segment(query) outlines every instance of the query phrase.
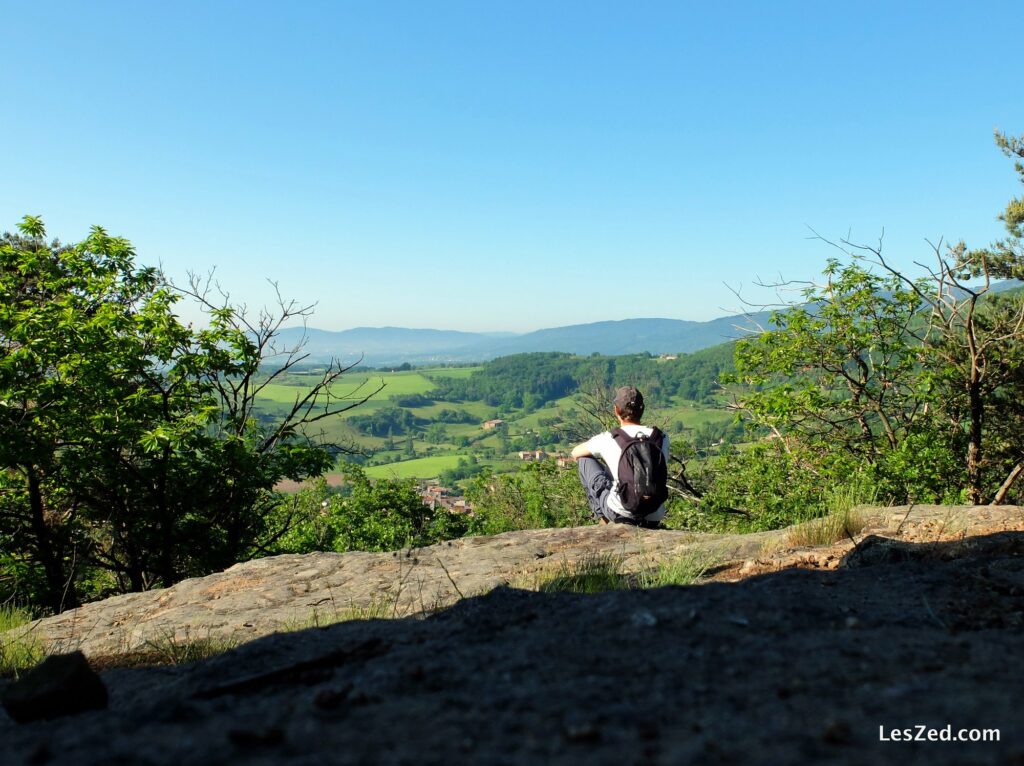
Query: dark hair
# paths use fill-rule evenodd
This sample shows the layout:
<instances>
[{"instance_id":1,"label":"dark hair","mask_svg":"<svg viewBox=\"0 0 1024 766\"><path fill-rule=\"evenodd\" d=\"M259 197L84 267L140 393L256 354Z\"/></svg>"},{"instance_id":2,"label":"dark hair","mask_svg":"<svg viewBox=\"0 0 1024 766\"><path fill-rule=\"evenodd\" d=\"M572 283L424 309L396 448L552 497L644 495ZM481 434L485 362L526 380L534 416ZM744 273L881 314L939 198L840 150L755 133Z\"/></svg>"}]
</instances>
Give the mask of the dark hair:
<instances>
[{"instance_id":1,"label":"dark hair","mask_svg":"<svg viewBox=\"0 0 1024 766\"><path fill-rule=\"evenodd\" d=\"M614 403L621 417L626 420L638 422L643 415L645 406L642 394L634 386L625 386L617 389Z\"/></svg>"}]
</instances>

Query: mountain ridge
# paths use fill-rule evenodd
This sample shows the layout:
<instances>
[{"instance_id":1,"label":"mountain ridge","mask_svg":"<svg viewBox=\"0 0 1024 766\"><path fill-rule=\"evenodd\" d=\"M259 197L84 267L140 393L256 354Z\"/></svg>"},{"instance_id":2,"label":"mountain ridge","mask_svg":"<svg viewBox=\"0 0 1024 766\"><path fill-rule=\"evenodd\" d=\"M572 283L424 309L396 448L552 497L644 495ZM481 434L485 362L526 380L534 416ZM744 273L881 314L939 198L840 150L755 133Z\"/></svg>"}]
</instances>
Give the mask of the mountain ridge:
<instances>
[{"instance_id":1,"label":"mountain ridge","mask_svg":"<svg viewBox=\"0 0 1024 766\"><path fill-rule=\"evenodd\" d=\"M533 352L564 352L585 355L596 353L611 355L638 353L666 354L689 353L733 340L755 330L767 320L770 312L759 312L748 315L734 315L703 321L657 318L639 318L601 321L541 329L526 333L478 333L427 328L377 327L358 327L340 331L332 331L309 327L282 329L278 340L284 345L296 345L304 341L303 349L312 363L336 358L347 362L360 357L365 364L481 362L505 355Z\"/></svg>"}]
</instances>

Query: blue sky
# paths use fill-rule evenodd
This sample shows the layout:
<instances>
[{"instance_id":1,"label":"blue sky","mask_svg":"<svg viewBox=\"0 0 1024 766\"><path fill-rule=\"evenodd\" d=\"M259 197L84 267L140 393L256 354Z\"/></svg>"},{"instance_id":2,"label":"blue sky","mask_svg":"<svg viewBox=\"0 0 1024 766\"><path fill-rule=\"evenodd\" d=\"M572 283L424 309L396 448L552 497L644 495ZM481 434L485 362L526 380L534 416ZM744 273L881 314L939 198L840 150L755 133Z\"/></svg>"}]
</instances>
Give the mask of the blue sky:
<instances>
[{"instance_id":1,"label":"blue sky","mask_svg":"<svg viewBox=\"0 0 1024 766\"><path fill-rule=\"evenodd\" d=\"M628 317L712 318L742 307L726 285L766 300L749 286L758 277L812 278L831 252L807 231L873 243L884 229L886 252L903 265L929 256L925 238L963 239L980 246L1001 234L996 215L1019 189L1010 164L993 146L992 131L1024 132L1024 100L1019 95L1020 38L1016 3L868 3L338 2L0 3L5 48L0 77L8 114L0 124L0 229L11 229L24 213L42 214L52 235L75 241L94 223L133 240L144 264L160 263L173 278L213 269L235 298L256 306L271 298L266 279L276 280L285 296L319 304L311 324L327 329L382 325L513 331Z\"/></svg>"}]
</instances>

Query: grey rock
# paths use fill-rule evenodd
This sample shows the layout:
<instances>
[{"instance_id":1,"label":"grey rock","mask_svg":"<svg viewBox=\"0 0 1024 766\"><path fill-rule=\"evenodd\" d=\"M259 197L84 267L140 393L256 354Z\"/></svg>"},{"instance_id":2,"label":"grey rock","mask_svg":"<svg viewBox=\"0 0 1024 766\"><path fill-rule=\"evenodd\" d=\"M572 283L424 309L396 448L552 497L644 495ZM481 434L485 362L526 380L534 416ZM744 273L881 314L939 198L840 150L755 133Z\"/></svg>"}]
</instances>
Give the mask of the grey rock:
<instances>
[{"instance_id":1,"label":"grey rock","mask_svg":"<svg viewBox=\"0 0 1024 766\"><path fill-rule=\"evenodd\" d=\"M456 558L444 562L466 597L447 609L427 610L407 619L360 620L262 637L197 664L172 667L113 668L102 673L111 696L109 709L77 717L16 724L0 712L1 762L169 766L215 764L480 764L779 763L896 764L900 766L1020 762L1019 711L1024 635L1014 616L1024 608L1024 559L1014 547L1024 536L1019 510L911 509L879 510L864 532L914 543L918 554L868 566L825 568L813 563L850 555L852 542L802 552L800 568L775 569L778 560L760 548L783 537L689 538L654 531L634 538L617 530L549 530L465 543L515 568ZM706 585L594 594L544 593L499 586L472 597L467 571L489 572L500 581L532 576L510 549L553 551L534 563L558 568L566 551L625 550L625 568L640 567L663 545L663 555L709 546L735 561ZM879 740L879 729L918 725L1000 729L1002 740L916 748ZM360 572L389 565L389 557L350 554L341 561L362 560ZM291 580L253 586L248 596L274 586L286 594ZM742 578L739 569L753 559L760 570ZM261 625L259 609L245 609L246 620ZM851 633L846 620L855 613L862 623Z\"/></svg>"},{"instance_id":2,"label":"grey rock","mask_svg":"<svg viewBox=\"0 0 1024 766\"><path fill-rule=\"evenodd\" d=\"M388 553L320 553L276 556L240 563L220 573L181 582L171 588L121 595L21 627L54 652L82 651L92 659L146 651L159 643L205 640L241 643L270 634L327 624L349 617L404 616L429 613L504 585L529 588L538 575L598 554L621 558L623 572L638 572L660 561L686 555L703 555L715 560L716 579L732 579L785 568L835 569L856 548L849 539L829 547L793 551L786 546L787 530L741 535L711 535L668 530L645 530L619 525L543 529L459 539L431 546ZM1018 506L905 506L862 510L867 523L859 539L875 536L914 541L947 539L1021 527L1024 515ZM892 544L866 545L887 552ZM861 563L859 553L850 561Z\"/></svg>"},{"instance_id":3,"label":"grey rock","mask_svg":"<svg viewBox=\"0 0 1024 766\"><path fill-rule=\"evenodd\" d=\"M51 719L91 710L104 709L108 703L108 693L103 681L92 669L84 655L78 651L67 654L50 656L5 690L2 701L3 706L12 719L20 723L45 719Z\"/></svg>"}]
</instances>

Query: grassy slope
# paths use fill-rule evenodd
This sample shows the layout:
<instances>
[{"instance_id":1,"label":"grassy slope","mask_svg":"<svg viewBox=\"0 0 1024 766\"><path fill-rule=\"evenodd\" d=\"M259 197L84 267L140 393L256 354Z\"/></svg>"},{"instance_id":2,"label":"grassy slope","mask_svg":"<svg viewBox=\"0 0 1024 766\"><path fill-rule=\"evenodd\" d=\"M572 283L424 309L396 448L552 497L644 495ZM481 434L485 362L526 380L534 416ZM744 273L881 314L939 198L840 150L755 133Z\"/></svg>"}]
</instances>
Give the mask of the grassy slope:
<instances>
[{"instance_id":1,"label":"grassy slope","mask_svg":"<svg viewBox=\"0 0 1024 766\"><path fill-rule=\"evenodd\" d=\"M369 400L347 413L319 422L316 427L329 440L370 452L390 461L387 465L367 466L367 474L373 477L434 478L442 471L456 466L460 457L477 456L481 448L499 449L500 441L496 434L483 431L480 423L496 415L496 408L483 402L438 402L422 407L407 408L418 418L431 422L443 408L464 412L472 418L471 423L444 424L449 439L444 443L433 445L426 442L419 433L413 433L413 445L418 457L407 460L404 450L408 437L403 435L394 437L396 450L384 451L385 438L365 436L346 421L350 415L365 415L374 409L391 405L390 397L417 394L428 395L433 386L430 377L469 377L477 368L443 368L381 373L369 372L347 374L337 393L349 392L356 401L384 382L386 387ZM727 421L733 416L725 410L680 400L668 408L652 409L645 420L675 433L677 423L688 429L697 428L706 423ZM528 414L511 413L505 417L511 437L541 429L541 419L560 419L573 407L573 397L564 397ZM275 384L267 387L260 406L269 414L283 414L303 389L301 376L284 384ZM518 461L495 458L484 461L496 470L511 470ZM469 447L458 448L455 442L464 436L472 442ZM423 455L431 448L433 455ZM559 445L566 450L572 445Z\"/></svg>"}]
</instances>

